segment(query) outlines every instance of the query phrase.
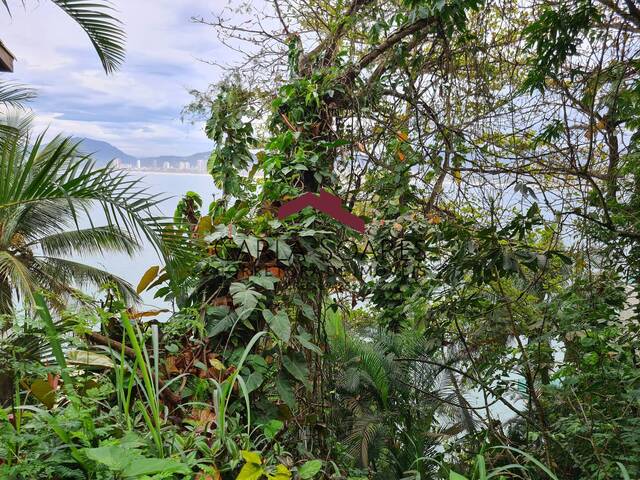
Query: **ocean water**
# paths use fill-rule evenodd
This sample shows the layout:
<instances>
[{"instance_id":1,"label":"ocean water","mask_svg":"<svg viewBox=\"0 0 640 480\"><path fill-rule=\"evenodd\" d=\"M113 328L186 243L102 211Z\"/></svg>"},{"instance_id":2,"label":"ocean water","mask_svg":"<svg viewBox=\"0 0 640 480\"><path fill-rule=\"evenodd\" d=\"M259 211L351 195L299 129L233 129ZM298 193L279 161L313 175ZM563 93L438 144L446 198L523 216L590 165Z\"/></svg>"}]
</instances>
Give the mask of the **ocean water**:
<instances>
[{"instance_id":1,"label":"ocean water","mask_svg":"<svg viewBox=\"0 0 640 480\"><path fill-rule=\"evenodd\" d=\"M219 192L214 185L211 176L203 174L131 172L130 174L139 177L148 189L149 193L159 194L163 197L170 197L158 206L160 213L164 216L172 217L178 201L187 191L193 191L199 194L203 200L203 209L207 208L209 204ZM126 280L135 287L146 270L153 265L162 265L161 261L151 244L145 243L141 251L137 253L134 257L130 257L125 254L118 254L108 253L103 256L91 256L76 258L88 264L104 269ZM142 309L171 308L161 300L154 299L152 293L145 292L142 296L143 304L137 308ZM92 220L96 226L104 224L104 217L98 206L93 212ZM163 319L169 315L162 315Z\"/></svg>"}]
</instances>

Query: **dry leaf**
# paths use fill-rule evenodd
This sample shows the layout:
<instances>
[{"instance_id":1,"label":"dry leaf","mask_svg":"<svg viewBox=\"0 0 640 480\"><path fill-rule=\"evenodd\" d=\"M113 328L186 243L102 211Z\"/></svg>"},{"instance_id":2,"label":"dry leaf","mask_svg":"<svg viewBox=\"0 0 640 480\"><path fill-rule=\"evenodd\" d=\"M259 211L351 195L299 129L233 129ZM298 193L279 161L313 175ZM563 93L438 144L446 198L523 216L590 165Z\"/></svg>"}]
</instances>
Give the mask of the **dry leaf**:
<instances>
[{"instance_id":1,"label":"dry leaf","mask_svg":"<svg viewBox=\"0 0 640 480\"><path fill-rule=\"evenodd\" d=\"M462 177L461 172L459 169L455 169L453 172L454 179L457 185L460 185Z\"/></svg>"},{"instance_id":2,"label":"dry leaf","mask_svg":"<svg viewBox=\"0 0 640 480\"><path fill-rule=\"evenodd\" d=\"M167 374L172 374L181 372L180 371L176 365L176 358L173 356L168 356L165 361L165 367Z\"/></svg>"},{"instance_id":3,"label":"dry leaf","mask_svg":"<svg viewBox=\"0 0 640 480\"><path fill-rule=\"evenodd\" d=\"M128 313L130 319L137 319L147 317L154 317L160 314L160 313L169 312L169 310L165 309L152 310L139 312L130 309L129 308Z\"/></svg>"},{"instance_id":4,"label":"dry leaf","mask_svg":"<svg viewBox=\"0 0 640 480\"><path fill-rule=\"evenodd\" d=\"M441 218L439 215L435 214L429 214L427 217L428 222L431 224L440 224L441 222Z\"/></svg>"},{"instance_id":5,"label":"dry leaf","mask_svg":"<svg viewBox=\"0 0 640 480\"><path fill-rule=\"evenodd\" d=\"M214 354L209 355L209 362L212 367L219 371L224 371L226 367L225 367L223 363L214 356Z\"/></svg>"}]
</instances>

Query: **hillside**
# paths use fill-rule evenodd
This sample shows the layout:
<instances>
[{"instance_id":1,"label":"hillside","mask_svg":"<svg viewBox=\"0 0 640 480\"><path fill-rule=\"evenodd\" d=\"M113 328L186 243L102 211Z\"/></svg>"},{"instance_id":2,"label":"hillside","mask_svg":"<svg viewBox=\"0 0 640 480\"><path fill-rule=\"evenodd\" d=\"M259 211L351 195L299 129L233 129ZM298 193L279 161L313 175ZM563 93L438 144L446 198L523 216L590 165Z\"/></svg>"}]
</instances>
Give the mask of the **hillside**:
<instances>
[{"instance_id":1,"label":"hillside","mask_svg":"<svg viewBox=\"0 0 640 480\"><path fill-rule=\"evenodd\" d=\"M107 142L88 138L73 137L73 140L82 142L80 146L81 152L87 154L91 154L99 164L105 164L113 159L118 158L125 163L135 165L137 158L124 152L118 148Z\"/></svg>"},{"instance_id":2,"label":"hillside","mask_svg":"<svg viewBox=\"0 0 640 480\"><path fill-rule=\"evenodd\" d=\"M204 171L210 154L209 152L201 152L183 156L177 155L168 155L144 157L137 157L129 154L108 142L89 138L74 137L74 140L81 141L81 152L87 154L92 154L99 165L103 165L117 158L123 167L136 168L147 170L173 170Z\"/></svg>"}]
</instances>

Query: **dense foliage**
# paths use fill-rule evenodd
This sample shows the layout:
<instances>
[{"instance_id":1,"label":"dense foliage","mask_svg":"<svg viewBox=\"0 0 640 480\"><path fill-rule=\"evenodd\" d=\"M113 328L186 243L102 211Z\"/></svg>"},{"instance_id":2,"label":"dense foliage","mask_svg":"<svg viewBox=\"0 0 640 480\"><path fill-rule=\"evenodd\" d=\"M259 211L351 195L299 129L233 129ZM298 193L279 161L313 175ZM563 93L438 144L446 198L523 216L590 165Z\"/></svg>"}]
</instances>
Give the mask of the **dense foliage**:
<instances>
[{"instance_id":1,"label":"dense foliage","mask_svg":"<svg viewBox=\"0 0 640 480\"><path fill-rule=\"evenodd\" d=\"M221 197L208 205L192 191L179 200L172 223L163 227L165 264L151 267L137 285L176 305L175 312L165 324L154 321L155 312L137 311L118 288L107 284L104 301L79 305L67 302L51 288L47 299L35 292L23 315L7 315L1 340L3 367L13 380L0 420L0 475L15 479L40 478L359 479L494 478L608 479L640 477L640 379L637 362L640 225L636 214L640 192L637 134L640 99L637 51L640 10L634 2L535 2L525 6L506 1L332 1L273 0L266 9L240 6L231 18L195 19L213 25L224 42L248 55L223 82L195 95L184 114L206 119L205 133L216 142L208 166ZM323 190L339 195L345 207L367 221L364 236L311 208L278 220L278 207L303 193ZM6 155L1 165L24 167Z\"/></svg>"}]
</instances>

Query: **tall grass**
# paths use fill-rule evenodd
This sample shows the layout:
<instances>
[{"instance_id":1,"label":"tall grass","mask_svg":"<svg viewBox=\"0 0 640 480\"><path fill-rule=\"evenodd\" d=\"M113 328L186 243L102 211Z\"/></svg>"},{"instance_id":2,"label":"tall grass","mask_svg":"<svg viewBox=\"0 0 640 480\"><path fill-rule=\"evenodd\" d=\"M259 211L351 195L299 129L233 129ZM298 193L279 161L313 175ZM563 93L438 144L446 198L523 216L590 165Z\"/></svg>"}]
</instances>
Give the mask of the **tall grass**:
<instances>
[{"instance_id":1,"label":"tall grass","mask_svg":"<svg viewBox=\"0 0 640 480\"><path fill-rule=\"evenodd\" d=\"M159 360L158 341L158 329L152 329L152 340L154 363L151 363L144 341L142 333L136 323L136 331L127 315L123 310L120 315L122 323L130 344L135 353L135 362L132 371L132 377L137 379L141 390L147 403L146 407L140 399L136 400L135 405L142 415L155 443L159 457L164 457L164 449L162 435L162 428L161 405L159 399L160 391L158 387L158 364ZM132 382L130 382L128 387L124 405L128 416L131 396ZM137 377L138 368L142 373L142 383ZM119 386L123 387L124 383L120 381ZM122 389L119 396L124 397ZM124 353L120 356L124 359Z\"/></svg>"},{"instance_id":2,"label":"tall grass","mask_svg":"<svg viewBox=\"0 0 640 480\"><path fill-rule=\"evenodd\" d=\"M131 400L133 391L133 387L137 380L138 362L136 357L132 367L127 360L126 355L127 333L123 328L120 352L115 352L112 347L107 347L113 359L115 367L115 385L118 404L127 424L127 429L131 432L133 425L131 414ZM127 381L127 372L131 372Z\"/></svg>"},{"instance_id":3,"label":"tall grass","mask_svg":"<svg viewBox=\"0 0 640 480\"><path fill-rule=\"evenodd\" d=\"M211 380L215 386L213 402L216 414L217 432L220 440L226 440L226 417L231 397L231 393L236 382L237 382L242 392L244 398L247 411L247 432L249 435L251 422L250 417L250 405L248 392L243 378L239 375L251 350L256 343L266 332L262 331L255 334L247 345L234 372L222 382Z\"/></svg>"}]
</instances>

